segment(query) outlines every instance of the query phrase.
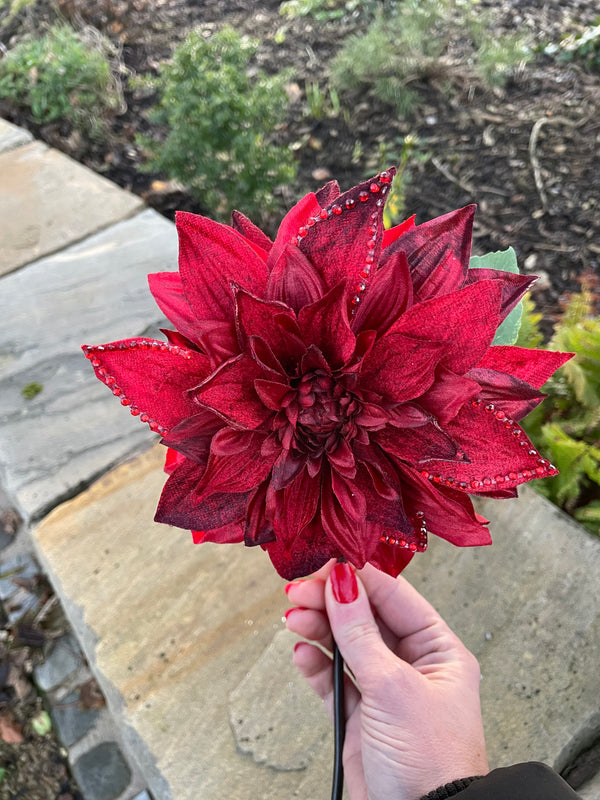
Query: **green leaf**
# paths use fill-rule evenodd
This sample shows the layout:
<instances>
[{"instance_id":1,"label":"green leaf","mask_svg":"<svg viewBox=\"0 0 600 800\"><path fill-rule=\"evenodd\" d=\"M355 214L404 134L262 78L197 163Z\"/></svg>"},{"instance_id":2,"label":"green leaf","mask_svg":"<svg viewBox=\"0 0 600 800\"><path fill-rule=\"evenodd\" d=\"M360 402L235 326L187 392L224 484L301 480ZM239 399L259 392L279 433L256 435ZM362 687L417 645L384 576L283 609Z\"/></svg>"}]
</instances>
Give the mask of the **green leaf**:
<instances>
[{"instance_id":1,"label":"green leaf","mask_svg":"<svg viewBox=\"0 0 600 800\"><path fill-rule=\"evenodd\" d=\"M31 723L35 733L40 736L44 736L50 732L52 728L51 720L49 714L45 710L41 710L32 720Z\"/></svg>"},{"instance_id":2,"label":"green leaf","mask_svg":"<svg viewBox=\"0 0 600 800\"><path fill-rule=\"evenodd\" d=\"M600 500L595 500L588 504L575 510L574 515L577 520L590 530L596 533L600 533Z\"/></svg>"},{"instance_id":3,"label":"green leaf","mask_svg":"<svg viewBox=\"0 0 600 800\"><path fill-rule=\"evenodd\" d=\"M494 269L519 274L519 271L516 254L513 248L509 246L508 250L492 252L482 256L472 256L469 263L469 269ZM509 314L498 328L492 344L497 345L513 345L517 340L521 324L523 309L521 301Z\"/></svg>"}]
</instances>

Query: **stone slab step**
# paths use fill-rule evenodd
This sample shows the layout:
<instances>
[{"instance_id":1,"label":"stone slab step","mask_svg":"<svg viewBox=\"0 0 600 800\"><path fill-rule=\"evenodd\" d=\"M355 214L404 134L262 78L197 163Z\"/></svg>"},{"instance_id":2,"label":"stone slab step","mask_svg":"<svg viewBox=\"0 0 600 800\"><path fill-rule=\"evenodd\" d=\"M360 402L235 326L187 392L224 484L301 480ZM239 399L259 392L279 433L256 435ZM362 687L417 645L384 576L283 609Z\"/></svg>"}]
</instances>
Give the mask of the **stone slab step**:
<instances>
[{"instance_id":1,"label":"stone slab step","mask_svg":"<svg viewBox=\"0 0 600 800\"><path fill-rule=\"evenodd\" d=\"M61 153L37 141L0 154L0 275L9 273L30 262L57 251L141 210L144 204L139 197L127 192Z\"/></svg>"},{"instance_id":2,"label":"stone slab step","mask_svg":"<svg viewBox=\"0 0 600 800\"><path fill-rule=\"evenodd\" d=\"M72 495L121 460L146 448L153 439L145 425L135 423L94 375L80 348L81 344L97 344L128 336L158 334L157 326L164 320L148 289L146 273L177 268L177 240L175 226L152 210L145 210L78 243L0 278L0 471L4 472L6 490L15 496L27 516L38 517L61 500ZM34 383L42 390L29 400L22 391ZM95 195L99 208L110 199Z\"/></svg>"},{"instance_id":3,"label":"stone slab step","mask_svg":"<svg viewBox=\"0 0 600 800\"><path fill-rule=\"evenodd\" d=\"M118 715L156 800L222 800L258 800L283 796L319 800L328 795L331 772L331 735L321 704L306 688L291 664L291 642L280 619L286 605L282 582L261 549L206 544L194 547L188 533L155 524L151 519L164 478L161 469L164 449L158 448L108 474L80 496L54 510L34 531L40 557L56 585L113 710ZM459 550L436 538L427 553L413 560L405 575L433 602L481 661L483 705L490 759L494 766L530 759L545 761L561 771L600 734L600 593L600 541L527 488L519 500L482 503L481 511L491 519L495 543L491 548Z\"/></svg>"},{"instance_id":4,"label":"stone slab step","mask_svg":"<svg viewBox=\"0 0 600 800\"><path fill-rule=\"evenodd\" d=\"M0 118L0 153L5 153L32 142L33 138L29 132Z\"/></svg>"}]
</instances>

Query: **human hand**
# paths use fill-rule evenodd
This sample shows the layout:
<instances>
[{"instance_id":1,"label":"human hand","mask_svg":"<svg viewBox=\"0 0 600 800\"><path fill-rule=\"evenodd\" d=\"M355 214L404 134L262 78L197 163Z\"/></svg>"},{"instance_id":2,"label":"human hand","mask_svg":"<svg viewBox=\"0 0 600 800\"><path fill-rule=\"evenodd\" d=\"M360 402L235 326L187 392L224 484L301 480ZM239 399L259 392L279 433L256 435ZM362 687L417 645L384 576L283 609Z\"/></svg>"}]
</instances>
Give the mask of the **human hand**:
<instances>
[{"instance_id":1,"label":"human hand","mask_svg":"<svg viewBox=\"0 0 600 800\"><path fill-rule=\"evenodd\" d=\"M311 579L288 584L285 591L294 607L285 614L288 629L332 651L333 636L357 685L345 676L346 730L343 758L346 783L351 800L414 800L448 782L488 772L479 696L480 671L477 661L427 601L402 577L395 579L368 564L359 574L358 581L350 564L329 564ZM315 646L303 641L295 646L294 662L333 715L333 672L331 659Z\"/></svg>"}]
</instances>

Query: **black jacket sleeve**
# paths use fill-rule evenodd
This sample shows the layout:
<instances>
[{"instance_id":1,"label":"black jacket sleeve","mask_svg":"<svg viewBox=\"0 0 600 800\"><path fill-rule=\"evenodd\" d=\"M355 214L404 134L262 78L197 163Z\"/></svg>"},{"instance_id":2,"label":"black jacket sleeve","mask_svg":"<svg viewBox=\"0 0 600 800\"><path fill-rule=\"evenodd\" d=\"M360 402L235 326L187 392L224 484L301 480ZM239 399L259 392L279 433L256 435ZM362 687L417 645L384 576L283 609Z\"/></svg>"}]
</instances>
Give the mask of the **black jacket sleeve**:
<instances>
[{"instance_id":1,"label":"black jacket sleeve","mask_svg":"<svg viewBox=\"0 0 600 800\"><path fill-rule=\"evenodd\" d=\"M484 777L467 778L447 784L424 796L421 800L446 800L460 794L460 800L579 800L579 797L564 780L545 764L534 762L531 762L494 770Z\"/></svg>"}]
</instances>

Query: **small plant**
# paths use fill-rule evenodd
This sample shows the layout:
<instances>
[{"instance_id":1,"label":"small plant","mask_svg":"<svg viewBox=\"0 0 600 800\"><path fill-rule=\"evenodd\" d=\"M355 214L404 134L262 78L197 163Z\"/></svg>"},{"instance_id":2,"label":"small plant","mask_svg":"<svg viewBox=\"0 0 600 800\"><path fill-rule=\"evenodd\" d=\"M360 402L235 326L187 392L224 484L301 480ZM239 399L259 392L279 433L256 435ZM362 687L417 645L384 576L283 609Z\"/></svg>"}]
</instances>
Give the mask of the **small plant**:
<instances>
[{"instance_id":1,"label":"small plant","mask_svg":"<svg viewBox=\"0 0 600 800\"><path fill-rule=\"evenodd\" d=\"M560 475L550 480L545 479L536 483L540 492L570 513L592 531L600 534L600 502L598 498L600 482L600 316L594 314L594 297L589 284L584 282L581 293L573 295L548 345L548 349L575 352L575 357L561 368L543 388L549 397L524 420L524 428L536 446L546 453L560 471ZM516 343L527 346L539 336L537 315L528 304L525 316L527 328Z\"/></svg>"},{"instance_id":2,"label":"small plant","mask_svg":"<svg viewBox=\"0 0 600 800\"><path fill-rule=\"evenodd\" d=\"M21 390L21 394L25 399L30 400L37 396L37 395L43 391L43 385L37 382L30 382L25 385Z\"/></svg>"},{"instance_id":3,"label":"small plant","mask_svg":"<svg viewBox=\"0 0 600 800\"><path fill-rule=\"evenodd\" d=\"M330 86L327 91L322 89L317 81L307 81L305 85L305 91L308 115L316 120L321 120L327 117L338 117L341 112L341 105L338 92L334 88Z\"/></svg>"},{"instance_id":4,"label":"small plant","mask_svg":"<svg viewBox=\"0 0 600 800\"><path fill-rule=\"evenodd\" d=\"M158 92L158 101L149 114L149 119L158 126L155 135L138 138L148 156L145 170L160 172L183 183L205 211L210 211L223 218L227 217L235 205L254 215L262 216L276 205L273 194L277 186L294 180L296 167L291 150L273 143L272 134L285 118L289 102L283 88L289 76L282 74L268 76L261 71L248 75L248 65L258 46L226 27L208 40L195 30L175 49L171 62L163 65L157 78L148 82Z\"/></svg>"},{"instance_id":5,"label":"small plant","mask_svg":"<svg viewBox=\"0 0 600 800\"><path fill-rule=\"evenodd\" d=\"M546 54L556 56L558 60L566 62L575 62L592 72L600 73L600 18L596 20L596 25L585 28L580 34L567 36L558 45L554 44L548 45L545 49Z\"/></svg>"},{"instance_id":6,"label":"small plant","mask_svg":"<svg viewBox=\"0 0 600 800\"><path fill-rule=\"evenodd\" d=\"M378 13L364 34L349 37L333 61L331 70L333 83L341 92L367 88L380 100L391 105L401 114L407 114L416 104L418 96L413 87L416 82L437 79L449 80L465 73L467 69L478 74L489 85L503 85L514 68L530 57L521 39L507 36L492 38L485 15L468 0L389 0ZM460 63L450 57L453 46L461 55Z\"/></svg>"},{"instance_id":7,"label":"small plant","mask_svg":"<svg viewBox=\"0 0 600 800\"><path fill-rule=\"evenodd\" d=\"M22 40L0 60L0 97L20 108L29 109L33 121L39 125L61 120L65 120L94 137L102 136L106 133L107 119L121 108L122 97L120 84L111 67L110 57L115 54L109 42L92 28L77 32L65 25L52 26L41 38Z\"/></svg>"},{"instance_id":8,"label":"small plant","mask_svg":"<svg viewBox=\"0 0 600 800\"><path fill-rule=\"evenodd\" d=\"M380 163L384 166L393 163L398 167L384 210L383 218L385 227L390 228L402 222L406 204L406 192L411 178L410 161L418 161L422 162L427 159L426 155L418 150L419 141L417 136L410 134L397 140L399 151L388 148L384 142L380 144Z\"/></svg>"}]
</instances>

